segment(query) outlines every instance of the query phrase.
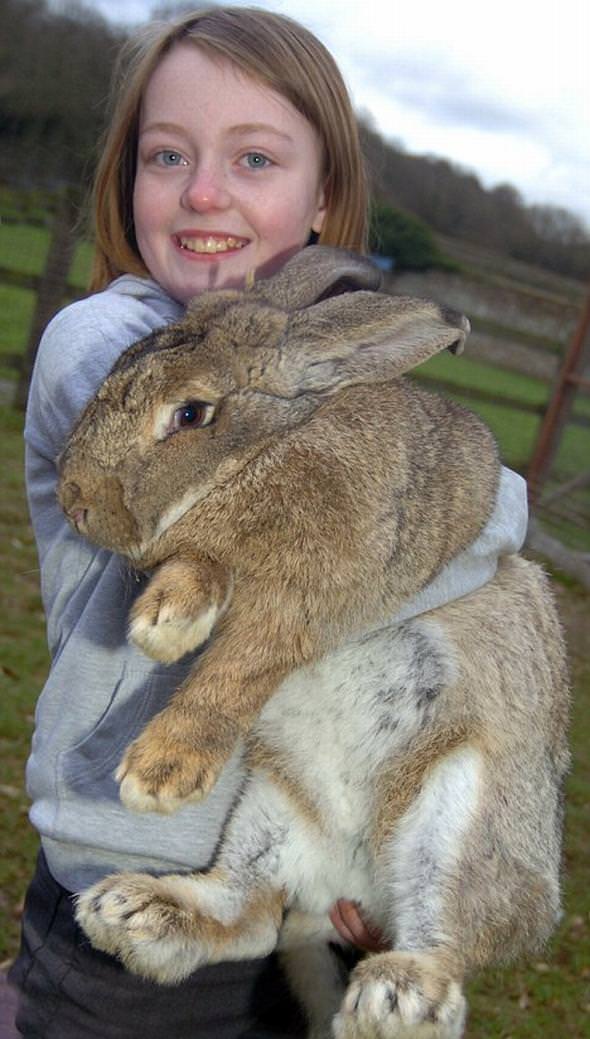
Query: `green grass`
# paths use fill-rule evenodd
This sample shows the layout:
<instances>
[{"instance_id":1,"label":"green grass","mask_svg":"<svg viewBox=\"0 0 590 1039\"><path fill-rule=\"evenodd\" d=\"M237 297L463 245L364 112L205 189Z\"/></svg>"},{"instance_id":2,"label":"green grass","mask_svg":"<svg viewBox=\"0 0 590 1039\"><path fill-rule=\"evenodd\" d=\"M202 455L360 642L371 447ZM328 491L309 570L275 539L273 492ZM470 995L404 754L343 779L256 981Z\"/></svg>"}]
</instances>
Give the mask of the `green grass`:
<instances>
[{"instance_id":1,"label":"green grass","mask_svg":"<svg viewBox=\"0 0 590 1039\"><path fill-rule=\"evenodd\" d=\"M92 266L93 256L93 246L91 242L87 241L79 242L75 251L70 272L70 284L78 288L82 291L86 290L89 280Z\"/></svg>"},{"instance_id":2,"label":"green grass","mask_svg":"<svg viewBox=\"0 0 590 1039\"><path fill-rule=\"evenodd\" d=\"M470 1012L467 1039L587 1039L590 1030L590 886L588 882L588 846L590 833L590 651L587 628L590 596L569 581L555 585L571 651L574 697L572 735L574 766L568 785L564 891L565 911L563 922L545 955L531 964L483 972L469 987ZM18 912L33 865L38 841L26 819L27 801L23 789L23 772L31 736L35 700L43 684L47 664L36 555L26 512L22 476L21 416L9 408L0 408L0 432L5 462L0 470L0 585L2 598L0 617L1 692L0 699L0 791L3 800L0 821L0 961L8 961L17 952Z\"/></svg>"},{"instance_id":3,"label":"green grass","mask_svg":"<svg viewBox=\"0 0 590 1039\"><path fill-rule=\"evenodd\" d=\"M497 337L503 338L552 353L561 354L563 350L563 344L559 341L548 336L543 336L521 329L510 327L489 318L478 316L471 321L473 332L485 332Z\"/></svg>"},{"instance_id":4,"label":"green grass","mask_svg":"<svg viewBox=\"0 0 590 1039\"><path fill-rule=\"evenodd\" d=\"M48 228L17 224L4 224L0 223L0 266L25 275L40 275L45 268L50 242L50 232ZM82 239L77 245L70 273L70 280L73 285L84 289L88 281L92 260L92 244Z\"/></svg>"},{"instance_id":5,"label":"green grass","mask_svg":"<svg viewBox=\"0 0 590 1039\"><path fill-rule=\"evenodd\" d=\"M451 381L454 386L467 388L475 386L499 397L506 396L516 398L527 404L542 405L546 403L549 392L549 386L547 382L530 376L508 370L464 356L454 357L445 352L434 356L416 371L434 378Z\"/></svg>"},{"instance_id":6,"label":"green grass","mask_svg":"<svg viewBox=\"0 0 590 1039\"><path fill-rule=\"evenodd\" d=\"M32 866L38 839L27 821L27 801L23 786L23 769L32 733L34 705L48 668L43 613L39 591L38 566L32 531L27 519L22 473L22 417L10 409L0 407L0 434L2 438L3 462L0 472L0 726L0 793L3 799L0 817L0 961L14 954L18 927L17 913Z\"/></svg>"},{"instance_id":7,"label":"green grass","mask_svg":"<svg viewBox=\"0 0 590 1039\"><path fill-rule=\"evenodd\" d=\"M509 397L528 405L543 406L547 403L552 386L544 380L464 356L455 358L446 353L436 355L419 367L416 372L445 383L449 383L458 389L480 389L496 396L499 400L503 397ZM590 397L580 392L576 396L574 414L590 418Z\"/></svg>"},{"instance_id":8,"label":"green grass","mask_svg":"<svg viewBox=\"0 0 590 1039\"><path fill-rule=\"evenodd\" d=\"M41 273L46 263L50 240L50 234L48 229L34 226L14 224L0 224L0 266L29 275L37 275Z\"/></svg>"},{"instance_id":9,"label":"green grass","mask_svg":"<svg viewBox=\"0 0 590 1039\"><path fill-rule=\"evenodd\" d=\"M16 380L18 372L11 360L16 356L23 354L27 346L36 299L33 288L12 284L0 283L0 379ZM4 225L0 223L0 266L25 276L38 276L44 271L49 246L49 231L45 228L22 225ZM73 295L83 294L88 283L92 263L93 247L89 241L80 241L77 245L72 262L69 280Z\"/></svg>"},{"instance_id":10,"label":"green grass","mask_svg":"<svg viewBox=\"0 0 590 1039\"><path fill-rule=\"evenodd\" d=\"M7 379L17 379L17 369L8 362L12 357L23 353L27 344L35 303L35 295L32 290L0 284L0 378Z\"/></svg>"}]
</instances>

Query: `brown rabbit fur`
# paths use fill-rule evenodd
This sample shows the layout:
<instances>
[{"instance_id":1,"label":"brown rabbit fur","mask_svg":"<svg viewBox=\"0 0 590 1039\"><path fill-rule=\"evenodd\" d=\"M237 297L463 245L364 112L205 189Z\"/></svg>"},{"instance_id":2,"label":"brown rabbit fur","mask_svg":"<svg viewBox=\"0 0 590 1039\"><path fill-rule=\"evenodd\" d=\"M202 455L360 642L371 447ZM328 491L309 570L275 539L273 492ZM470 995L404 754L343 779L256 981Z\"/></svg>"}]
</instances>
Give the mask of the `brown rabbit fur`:
<instances>
[{"instance_id":1,"label":"brown rabbit fur","mask_svg":"<svg viewBox=\"0 0 590 1039\"><path fill-rule=\"evenodd\" d=\"M100 545L127 555L138 569L157 570L131 614L131 637L148 654L169 663L204 642L215 624L215 637L172 702L128 749L119 771L122 798L130 808L167 811L207 793L236 744L286 673L322 655L346 637L391 616L479 534L493 508L499 469L494 440L478 419L455 404L427 394L398 376L443 348L462 345L469 323L431 302L372 293L379 274L361 257L313 246L294 257L279 274L247 293L219 292L197 299L183 321L128 349L78 421L61 460L61 504L81 532ZM210 406L214 421L199 428L169 429L174 413L195 400Z\"/></svg>"},{"instance_id":2,"label":"brown rabbit fur","mask_svg":"<svg viewBox=\"0 0 590 1039\"><path fill-rule=\"evenodd\" d=\"M402 622L395 613L480 533L494 506L499 467L492 438L477 419L449 402L430 396L399 376L436 351L462 341L467 322L431 303L377 295L370 266L357 257L314 247L296 256L279 275L246 294L223 292L197 300L183 322L130 348L76 426L62 460L61 501L75 526L97 542L127 555L137 567L157 570L133 608L132 637L159 659L173 659L213 635L184 685L127 752L120 770L122 795L131 807L167 810L207 791L239 736L245 734L246 782L227 825L213 869L199 874L155 877L135 873L109 877L78 897L77 918L95 946L120 957L129 969L161 982L176 982L206 962L264 956L280 943L294 989L306 1008L314 1039L460 1039L465 1021L464 977L480 965L539 948L559 917L561 786L568 763L566 737L568 694L561 631L541 569L513 555L500 560L496 577L470 594ZM355 968L348 989L328 944L339 940L327 912L340 895L358 900L392 948Z\"/></svg>"}]
</instances>

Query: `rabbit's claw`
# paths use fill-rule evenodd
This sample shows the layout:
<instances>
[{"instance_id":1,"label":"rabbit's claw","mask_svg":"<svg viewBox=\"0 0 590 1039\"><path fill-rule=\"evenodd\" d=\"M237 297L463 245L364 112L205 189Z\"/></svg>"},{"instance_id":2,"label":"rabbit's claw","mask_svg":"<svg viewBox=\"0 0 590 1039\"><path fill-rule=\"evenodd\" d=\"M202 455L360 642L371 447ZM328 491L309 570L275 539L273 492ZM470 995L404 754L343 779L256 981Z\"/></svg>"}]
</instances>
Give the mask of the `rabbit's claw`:
<instances>
[{"instance_id":1,"label":"rabbit's claw","mask_svg":"<svg viewBox=\"0 0 590 1039\"><path fill-rule=\"evenodd\" d=\"M172 663L201 646L208 638L218 618L225 611L226 601L218 582L211 580L211 574L203 571L188 562L176 559L163 564L151 579L146 589L137 599L130 613L129 638L137 647L149 657L164 663Z\"/></svg>"},{"instance_id":2,"label":"rabbit's claw","mask_svg":"<svg viewBox=\"0 0 590 1039\"><path fill-rule=\"evenodd\" d=\"M167 719L163 715L153 720L140 737L128 747L115 776L120 785L120 797L125 807L138 812L148 812L173 813L185 804L200 801L209 793L232 751L233 744L226 745L217 739L215 743L203 739L202 746L197 746L181 736L172 736L164 729Z\"/></svg>"},{"instance_id":3,"label":"rabbit's claw","mask_svg":"<svg viewBox=\"0 0 590 1039\"><path fill-rule=\"evenodd\" d=\"M466 1004L459 983L451 978L437 963L435 957L419 954L388 952L370 958L359 965L354 972L342 1006L333 1023L334 1039L459 1039L463 1034Z\"/></svg>"}]
</instances>

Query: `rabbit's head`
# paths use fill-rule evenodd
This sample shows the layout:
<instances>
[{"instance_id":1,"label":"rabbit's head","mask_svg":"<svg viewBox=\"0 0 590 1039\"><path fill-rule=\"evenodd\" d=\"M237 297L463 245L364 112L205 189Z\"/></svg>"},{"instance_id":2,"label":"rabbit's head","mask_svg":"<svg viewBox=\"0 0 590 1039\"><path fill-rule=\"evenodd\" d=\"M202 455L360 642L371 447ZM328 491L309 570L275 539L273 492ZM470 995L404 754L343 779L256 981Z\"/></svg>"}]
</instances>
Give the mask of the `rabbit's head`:
<instances>
[{"instance_id":1,"label":"rabbit's head","mask_svg":"<svg viewBox=\"0 0 590 1039\"><path fill-rule=\"evenodd\" d=\"M227 483L276 436L306 421L329 396L358 383L391 381L444 348L461 349L469 327L466 319L431 302L377 293L379 274L366 259L329 247L311 246L294 256L278 274L246 292L220 291L196 298L180 322L150 336L125 351L79 419L60 459L59 502L75 527L99 545L124 553L139 564L159 537L215 488Z\"/></svg>"}]
</instances>

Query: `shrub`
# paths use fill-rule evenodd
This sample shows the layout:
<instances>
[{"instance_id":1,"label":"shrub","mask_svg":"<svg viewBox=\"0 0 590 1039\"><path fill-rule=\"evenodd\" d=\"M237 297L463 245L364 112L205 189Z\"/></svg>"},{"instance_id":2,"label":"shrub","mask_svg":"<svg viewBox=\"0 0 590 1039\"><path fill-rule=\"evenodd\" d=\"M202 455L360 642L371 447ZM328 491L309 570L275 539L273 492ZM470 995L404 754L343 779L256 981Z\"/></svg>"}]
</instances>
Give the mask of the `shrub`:
<instances>
[{"instance_id":1,"label":"shrub","mask_svg":"<svg viewBox=\"0 0 590 1039\"><path fill-rule=\"evenodd\" d=\"M370 251L375 254L393 258L395 269L422 270L433 267L448 269L456 269L456 265L441 253L428 226L418 218L391 207L378 201L373 201L370 214L370 232L369 239Z\"/></svg>"}]
</instances>

